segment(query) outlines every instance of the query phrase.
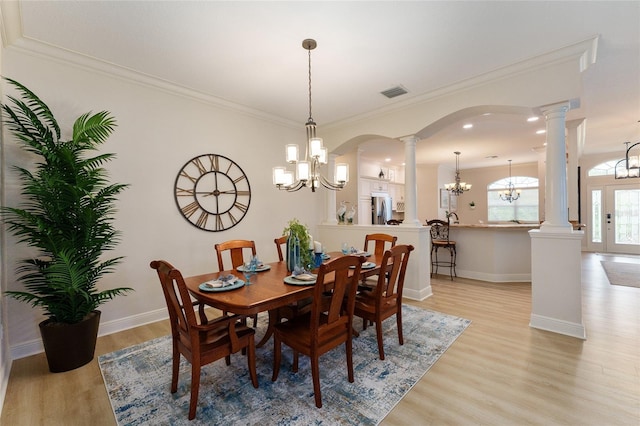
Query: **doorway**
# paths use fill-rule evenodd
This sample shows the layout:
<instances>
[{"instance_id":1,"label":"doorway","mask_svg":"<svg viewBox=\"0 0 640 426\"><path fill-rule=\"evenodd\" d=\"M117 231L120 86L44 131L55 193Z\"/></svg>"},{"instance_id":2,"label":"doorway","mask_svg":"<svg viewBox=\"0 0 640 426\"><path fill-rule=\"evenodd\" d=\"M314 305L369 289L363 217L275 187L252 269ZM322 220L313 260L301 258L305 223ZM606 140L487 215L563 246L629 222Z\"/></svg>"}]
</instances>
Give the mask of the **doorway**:
<instances>
[{"instance_id":1,"label":"doorway","mask_svg":"<svg viewBox=\"0 0 640 426\"><path fill-rule=\"evenodd\" d=\"M590 187L589 196L591 230L589 234L589 248L595 251L607 253L617 253L640 254L640 186L636 184L624 184L620 185L607 185Z\"/></svg>"}]
</instances>

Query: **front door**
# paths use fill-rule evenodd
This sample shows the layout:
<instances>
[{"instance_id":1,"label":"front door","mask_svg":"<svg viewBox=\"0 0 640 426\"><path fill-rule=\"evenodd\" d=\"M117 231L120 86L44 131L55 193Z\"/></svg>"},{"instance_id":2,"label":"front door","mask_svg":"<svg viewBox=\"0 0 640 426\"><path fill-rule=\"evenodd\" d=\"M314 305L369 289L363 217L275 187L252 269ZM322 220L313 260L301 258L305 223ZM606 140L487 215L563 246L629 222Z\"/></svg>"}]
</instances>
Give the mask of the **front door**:
<instances>
[{"instance_id":1,"label":"front door","mask_svg":"<svg viewBox=\"0 0 640 426\"><path fill-rule=\"evenodd\" d=\"M589 234L591 249L602 252L636 254L640 254L640 185L639 184L607 185L600 187L591 187L590 192L590 200L591 230Z\"/></svg>"}]
</instances>

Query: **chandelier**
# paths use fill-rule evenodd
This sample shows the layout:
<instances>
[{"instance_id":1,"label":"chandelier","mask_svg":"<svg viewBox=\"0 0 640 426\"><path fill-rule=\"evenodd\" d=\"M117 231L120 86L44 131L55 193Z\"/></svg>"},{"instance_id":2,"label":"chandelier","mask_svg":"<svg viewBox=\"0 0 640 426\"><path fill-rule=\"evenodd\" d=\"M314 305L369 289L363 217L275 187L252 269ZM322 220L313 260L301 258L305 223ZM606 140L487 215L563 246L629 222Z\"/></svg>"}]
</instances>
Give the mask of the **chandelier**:
<instances>
[{"instance_id":1,"label":"chandelier","mask_svg":"<svg viewBox=\"0 0 640 426\"><path fill-rule=\"evenodd\" d=\"M299 149L297 144L286 144L286 162L295 166L295 180L292 172L283 167L273 167L273 183L278 189L292 192L297 191L304 187L310 187L313 193L321 185L330 190L341 190L348 181L348 164L339 163L335 164L335 181L331 182L321 174L320 167L328 163L328 151L323 145L323 139L316 137L316 124L312 117L311 78L311 50L315 49L317 45L316 41L312 39L305 39L301 44L308 52L309 73L308 71L309 117L305 125L307 137L305 154L303 159L299 160Z\"/></svg>"},{"instance_id":2,"label":"chandelier","mask_svg":"<svg viewBox=\"0 0 640 426\"><path fill-rule=\"evenodd\" d=\"M508 160L509 162L509 182L506 189L498 192L500 199L504 201L508 201L510 203L516 200L520 197L521 192L520 188L516 190L512 182L511 165L512 160Z\"/></svg>"},{"instance_id":3,"label":"chandelier","mask_svg":"<svg viewBox=\"0 0 640 426\"><path fill-rule=\"evenodd\" d=\"M625 158L618 161L615 166L615 179L637 178L640 177L640 153L636 153L636 155L630 155L631 150L638 146L638 150L640 150L640 142L637 142L630 146L628 145L632 142L625 142L626 146L627 146Z\"/></svg>"},{"instance_id":4,"label":"chandelier","mask_svg":"<svg viewBox=\"0 0 640 426\"><path fill-rule=\"evenodd\" d=\"M456 155L456 163L455 182L451 183L445 184L445 189L454 195L459 196L464 192L470 190L472 185L460 181L459 170L459 158L460 152L457 151L453 153Z\"/></svg>"}]
</instances>

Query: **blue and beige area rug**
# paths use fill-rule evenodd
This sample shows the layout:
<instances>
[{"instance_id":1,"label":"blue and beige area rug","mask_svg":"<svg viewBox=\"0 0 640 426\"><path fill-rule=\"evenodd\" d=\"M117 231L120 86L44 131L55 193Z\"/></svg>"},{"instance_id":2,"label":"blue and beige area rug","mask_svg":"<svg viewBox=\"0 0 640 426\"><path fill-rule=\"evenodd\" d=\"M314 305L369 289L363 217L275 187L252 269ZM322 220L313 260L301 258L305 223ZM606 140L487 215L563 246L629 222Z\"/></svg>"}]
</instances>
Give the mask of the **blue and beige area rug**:
<instances>
[{"instance_id":1,"label":"blue and beige area rug","mask_svg":"<svg viewBox=\"0 0 640 426\"><path fill-rule=\"evenodd\" d=\"M320 365L323 408L315 408L309 359L301 354L298 374L291 373L292 351L283 345L283 359L278 380L271 383L273 340L257 350L257 368L259 390L252 387L248 373L246 358L240 354L233 355L230 367L221 360L203 367L196 420L189 422L187 418L190 393L190 366L183 360L180 371L178 392L170 394L171 368L171 342L168 336L100 356L99 363L117 422L121 425L291 425L378 424L429 369L472 321L405 305L403 311L404 346L398 346L395 316L383 322L386 360L379 360L374 327L369 327L354 339L353 350L355 383L348 383L344 345L320 357ZM260 337L266 325L266 315L261 314L256 336ZM356 319L356 328L361 329L361 319Z\"/></svg>"}]
</instances>

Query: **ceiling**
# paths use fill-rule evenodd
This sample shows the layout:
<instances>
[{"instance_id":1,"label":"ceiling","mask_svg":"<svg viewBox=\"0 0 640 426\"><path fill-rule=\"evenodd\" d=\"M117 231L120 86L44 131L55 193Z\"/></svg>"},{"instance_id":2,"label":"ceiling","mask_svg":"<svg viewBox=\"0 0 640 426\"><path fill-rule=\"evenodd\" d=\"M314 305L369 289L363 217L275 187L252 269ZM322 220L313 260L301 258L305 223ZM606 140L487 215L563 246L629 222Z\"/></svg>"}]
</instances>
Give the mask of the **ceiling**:
<instances>
[{"instance_id":1,"label":"ceiling","mask_svg":"<svg viewBox=\"0 0 640 426\"><path fill-rule=\"evenodd\" d=\"M599 35L597 62L585 72L580 108L569 111L567 119L587 118L585 154L624 151L623 141L640 139L640 2L580 1L487 2L483 1L350 2L86 1L21 1L14 27L24 40L114 65L187 89L259 111L287 122L304 124L308 116L308 56L301 44L304 38L317 39L318 46L312 53L313 114L321 137L322 125L333 124L416 98L439 89ZM522 115L496 114L475 117L472 129L463 130L462 123L455 123L430 138L428 147L418 145L417 162L455 164L454 151L461 151L460 168L506 165L509 158L516 163L536 161L546 138L534 132L544 128L544 120L529 124ZM403 161L402 144L369 140L363 155L378 161L390 156L393 164ZM405 87L409 93L390 100L379 93L398 85ZM3 4L3 20L11 19Z\"/></svg>"}]
</instances>

